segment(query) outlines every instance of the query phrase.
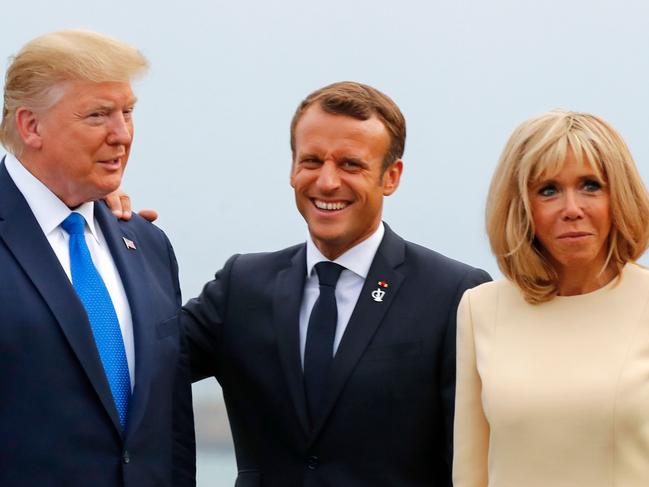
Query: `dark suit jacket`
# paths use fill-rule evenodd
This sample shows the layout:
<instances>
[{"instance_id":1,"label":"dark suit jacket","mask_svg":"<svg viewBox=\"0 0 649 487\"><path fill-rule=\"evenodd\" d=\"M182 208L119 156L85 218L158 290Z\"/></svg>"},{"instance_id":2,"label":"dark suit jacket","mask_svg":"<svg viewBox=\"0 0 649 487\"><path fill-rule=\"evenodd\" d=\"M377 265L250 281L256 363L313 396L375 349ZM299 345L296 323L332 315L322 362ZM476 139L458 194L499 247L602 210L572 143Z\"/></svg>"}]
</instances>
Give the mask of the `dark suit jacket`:
<instances>
[{"instance_id":1,"label":"dark suit jacket","mask_svg":"<svg viewBox=\"0 0 649 487\"><path fill-rule=\"evenodd\" d=\"M406 241L387 228L334 360L331 383L324 413L310 425L307 415L298 340L298 318L306 273L305 244L272 253L233 256L197 298L188 302L181 318L186 329L194 380L213 375L221 382L232 429L239 471L236 487L292 487L296 486L361 487L413 487L450 486L454 383L456 308L464 290L490 279L488 274ZM371 295L381 280L389 284L382 302L375 302Z\"/></svg>"},{"instance_id":2,"label":"dark suit jacket","mask_svg":"<svg viewBox=\"0 0 649 487\"><path fill-rule=\"evenodd\" d=\"M178 367L180 339L178 320L180 300L176 261L171 246L162 231L137 216L129 222L117 221L103 204L95 203L95 217L105 236L125 289L132 314L135 349L135 385L128 416L127 430L122 437L118 416L96 347L86 313L71 284L25 200L0 161L0 392L0 486L7 487L87 486L92 487L164 487L172 485L172 467L176 466L176 485L193 485L193 430L190 393L186 368ZM134 241L138 250L127 249L122 236Z\"/></svg>"}]
</instances>

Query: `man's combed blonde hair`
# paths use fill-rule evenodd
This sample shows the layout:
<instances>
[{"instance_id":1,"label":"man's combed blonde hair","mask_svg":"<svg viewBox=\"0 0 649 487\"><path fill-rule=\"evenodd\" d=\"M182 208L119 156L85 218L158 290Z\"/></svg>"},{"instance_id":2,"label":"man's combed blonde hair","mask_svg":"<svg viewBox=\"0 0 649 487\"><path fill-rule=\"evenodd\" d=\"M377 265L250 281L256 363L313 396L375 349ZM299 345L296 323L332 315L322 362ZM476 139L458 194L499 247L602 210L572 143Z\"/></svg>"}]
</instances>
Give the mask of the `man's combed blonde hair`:
<instances>
[{"instance_id":1,"label":"man's combed blonde hair","mask_svg":"<svg viewBox=\"0 0 649 487\"><path fill-rule=\"evenodd\" d=\"M492 250L504 275L518 285L528 302L539 303L552 299L558 292L558 275L535 238L535 229L530 207L529 188L543 177L555 175L561 170L569 153L573 154L577 163L590 165L609 191L612 225L607 244L607 260L605 266L614 265L619 273L626 262L637 260L646 249L649 242L649 197L627 146L621 137L606 121L592 114L557 110L529 119L516 128L503 150L491 183L486 210L486 224Z\"/></svg>"},{"instance_id":2,"label":"man's combed blonde hair","mask_svg":"<svg viewBox=\"0 0 649 487\"><path fill-rule=\"evenodd\" d=\"M148 69L148 62L137 49L113 38L90 31L70 29L43 35L28 42L12 60L5 77L4 104L0 129L0 142L11 152L18 155L23 147L23 143L16 129L15 118L16 112L21 106L36 111L46 110L55 104L63 93L59 88L64 81L79 80L97 82L128 82Z\"/></svg>"}]
</instances>

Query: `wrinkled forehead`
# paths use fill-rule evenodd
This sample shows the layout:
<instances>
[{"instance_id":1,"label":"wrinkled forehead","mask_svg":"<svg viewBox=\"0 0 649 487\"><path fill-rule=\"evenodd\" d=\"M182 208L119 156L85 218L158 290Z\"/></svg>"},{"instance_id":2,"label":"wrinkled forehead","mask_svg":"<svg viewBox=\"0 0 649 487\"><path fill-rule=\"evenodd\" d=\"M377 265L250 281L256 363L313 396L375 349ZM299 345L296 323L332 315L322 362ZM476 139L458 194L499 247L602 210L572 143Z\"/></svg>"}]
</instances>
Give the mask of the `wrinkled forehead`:
<instances>
[{"instance_id":1,"label":"wrinkled forehead","mask_svg":"<svg viewBox=\"0 0 649 487\"><path fill-rule=\"evenodd\" d=\"M528 175L528 184L533 184L540 181L553 178L561 172L568 162L574 161L576 164L586 166L591 170L593 175L603 182L607 182L606 172L597 147L589 140L583 140L577 137L572 137L568 136L557 141L535 157L530 157L522 164L529 166L526 172Z\"/></svg>"},{"instance_id":2,"label":"wrinkled forehead","mask_svg":"<svg viewBox=\"0 0 649 487\"><path fill-rule=\"evenodd\" d=\"M49 88L46 96L50 105L44 108L52 108L60 102L72 103L76 105L98 105L109 107L128 105L134 105L138 99L133 92L130 82L114 81L92 81L81 79L66 79L55 83Z\"/></svg>"}]
</instances>

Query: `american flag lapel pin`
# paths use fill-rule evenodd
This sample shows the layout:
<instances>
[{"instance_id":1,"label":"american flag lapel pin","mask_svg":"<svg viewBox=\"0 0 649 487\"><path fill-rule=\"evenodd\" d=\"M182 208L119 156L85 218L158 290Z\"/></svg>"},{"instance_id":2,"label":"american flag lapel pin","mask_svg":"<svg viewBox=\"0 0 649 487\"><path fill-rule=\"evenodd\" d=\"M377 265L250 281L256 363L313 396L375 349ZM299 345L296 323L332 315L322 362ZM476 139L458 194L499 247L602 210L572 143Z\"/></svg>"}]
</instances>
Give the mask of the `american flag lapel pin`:
<instances>
[{"instance_id":1,"label":"american flag lapel pin","mask_svg":"<svg viewBox=\"0 0 649 487\"><path fill-rule=\"evenodd\" d=\"M136 250L137 248L134 241L131 240L125 237L122 237L123 240L126 247L131 250Z\"/></svg>"}]
</instances>

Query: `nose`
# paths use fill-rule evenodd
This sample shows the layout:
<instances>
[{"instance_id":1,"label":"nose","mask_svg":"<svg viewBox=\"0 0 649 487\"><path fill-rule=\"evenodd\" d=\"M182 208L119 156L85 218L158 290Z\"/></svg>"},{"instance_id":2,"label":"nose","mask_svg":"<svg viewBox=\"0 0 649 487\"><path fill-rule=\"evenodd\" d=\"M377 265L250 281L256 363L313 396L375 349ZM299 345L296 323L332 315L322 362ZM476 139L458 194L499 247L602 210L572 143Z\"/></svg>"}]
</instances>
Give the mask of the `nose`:
<instances>
[{"instance_id":1,"label":"nose","mask_svg":"<svg viewBox=\"0 0 649 487\"><path fill-rule=\"evenodd\" d=\"M123 113L117 111L111 118L109 125L109 132L107 138L107 143L111 145L128 145L132 142L133 130L131 119L126 119Z\"/></svg>"},{"instance_id":2,"label":"nose","mask_svg":"<svg viewBox=\"0 0 649 487\"><path fill-rule=\"evenodd\" d=\"M569 191L571 190L565 192L563 214L563 218L566 220L575 220L583 218L583 210L582 203L579 197L575 191Z\"/></svg>"},{"instance_id":3,"label":"nose","mask_svg":"<svg viewBox=\"0 0 649 487\"><path fill-rule=\"evenodd\" d=\"M321 167L318 176L317 185L320 190L325 193L330 193L336 190L340 187L340 177L338 173L338 168L334 161L326 160Z\"/></svg>"}]
</instances>

